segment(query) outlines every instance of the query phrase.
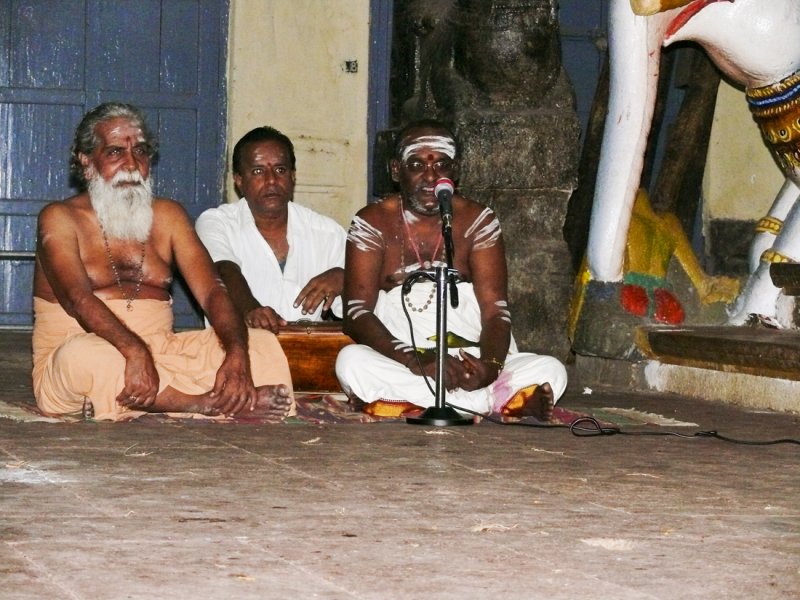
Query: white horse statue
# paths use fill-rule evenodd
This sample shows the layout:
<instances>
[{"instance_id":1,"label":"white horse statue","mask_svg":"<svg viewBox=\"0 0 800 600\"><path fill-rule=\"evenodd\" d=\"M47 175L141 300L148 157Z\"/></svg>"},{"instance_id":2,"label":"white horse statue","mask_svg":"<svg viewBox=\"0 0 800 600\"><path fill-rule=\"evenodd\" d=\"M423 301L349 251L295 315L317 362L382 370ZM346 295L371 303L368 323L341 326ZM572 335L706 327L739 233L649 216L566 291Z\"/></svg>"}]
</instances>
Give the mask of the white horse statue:
<instances>
[{"instance_id":1,"label":"white horse statue","mask_svg":"<svg viewBox=\"0 0 800 600\"><path fill-rule=\"evenodd\" d=\"M741 325L753 314L775 322L781 290L773 285L769 272L771 262L800 262L800 88L800 0L610 0L609 40L611 73L609 107L606 119L587 249L589 276L600 283L622 281L625 247L656 98L661 47L679 41L692 41L701 45L720 70L732 80L744 86L749 107L786 178L767 216L761 220L750 253L750 277L729 313L729 324Z\"/></svg>"}]
</instances>

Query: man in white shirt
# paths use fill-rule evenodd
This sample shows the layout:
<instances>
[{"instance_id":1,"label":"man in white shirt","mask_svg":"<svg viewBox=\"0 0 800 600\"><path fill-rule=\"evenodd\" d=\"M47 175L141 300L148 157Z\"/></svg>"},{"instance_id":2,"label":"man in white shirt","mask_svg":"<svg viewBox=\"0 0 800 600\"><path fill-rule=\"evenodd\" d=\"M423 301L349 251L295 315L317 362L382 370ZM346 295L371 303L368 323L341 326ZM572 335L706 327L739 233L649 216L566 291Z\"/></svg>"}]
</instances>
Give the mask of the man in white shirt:
<instances>
[{"instance_id":1,"label":"man in white shirt","mask_svg":"<svg viewBox=\"0 0 800 600\"><path fill-rule=\"evenodd\" d=\"M345 230L332 219L293 202L296 173L294 148L289 138L274 128L265 126L252 129L235 144L232 158L233 180L242 198L237 202L206 210L197 219L196 230L209 252L238 309L243 315L248 326L277 332L289 322L304 319L319 321L328 310L341 317L341 296L344 280Z\"/></svg>"}]
</instances>

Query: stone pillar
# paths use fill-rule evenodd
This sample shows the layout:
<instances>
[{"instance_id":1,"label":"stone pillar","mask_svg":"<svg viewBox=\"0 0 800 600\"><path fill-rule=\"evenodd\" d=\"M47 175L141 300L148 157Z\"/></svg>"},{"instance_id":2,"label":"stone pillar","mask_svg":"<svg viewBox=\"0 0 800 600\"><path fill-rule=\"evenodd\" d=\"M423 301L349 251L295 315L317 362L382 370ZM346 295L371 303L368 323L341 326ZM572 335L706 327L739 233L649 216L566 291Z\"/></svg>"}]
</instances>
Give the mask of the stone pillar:
<instances>
[{"instance_id":1,"label":"stone pillar","mask_svg":"<svg viewBox=\"0 0 800 600\"><path fill-rule=\"evenodd\" d=\"M393 91L396 126L420 117L436 117L452 126L462 146L460 190L467 196L493 207L500 218L506 242L509 271L509 293L515 337L521 349L552 354L565 361L570 351L566 323L572 287L570 255L562 234L568 200L577 183L580 129L572 89L561 64L556 0L444 0L421 2L397 2Z\"/></svg>"}]
</instances>

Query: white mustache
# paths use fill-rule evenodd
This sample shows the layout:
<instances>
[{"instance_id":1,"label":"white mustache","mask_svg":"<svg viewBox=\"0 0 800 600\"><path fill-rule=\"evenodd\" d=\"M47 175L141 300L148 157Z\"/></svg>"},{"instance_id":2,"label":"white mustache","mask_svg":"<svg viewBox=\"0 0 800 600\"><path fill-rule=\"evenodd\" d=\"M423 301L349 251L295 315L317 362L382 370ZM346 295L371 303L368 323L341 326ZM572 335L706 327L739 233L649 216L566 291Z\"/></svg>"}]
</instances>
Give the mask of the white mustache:
<instances>
[{"instance_id":1,"label":"white mustache","mask_svg":"<svg viewBox=\"0 0 800 600\"><path fill-rule=\"evenodd\" d=\"M115 174L110 183L115 186L124 183L133 183L142 184L144 183L144 179L139 171L125 172L127 171L120 171Z\"/></svg>"}]
</instances>

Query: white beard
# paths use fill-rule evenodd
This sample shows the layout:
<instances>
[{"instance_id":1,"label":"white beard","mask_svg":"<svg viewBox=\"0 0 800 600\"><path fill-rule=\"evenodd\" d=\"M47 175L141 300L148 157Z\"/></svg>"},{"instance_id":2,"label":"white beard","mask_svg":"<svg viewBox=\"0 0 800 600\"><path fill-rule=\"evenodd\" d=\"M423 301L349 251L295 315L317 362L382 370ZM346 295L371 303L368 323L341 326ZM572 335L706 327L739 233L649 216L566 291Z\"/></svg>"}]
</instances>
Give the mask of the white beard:
<instances>
[{"instance_id":1,"label":"white beard","mask_svg":"<svg viewBox=\"0 0 800 600\"><path fill-rule=\"evenodd\" d=\"M139 172L128 173L120 171L109 182L97 173L91 178L88 187L89 197L102 229L109 238L144 242L148 239L153 222L152 190L150 177L144 180ZM119 186L120 182L134 182L138 185Z\"/></svg>"}]
</instances>

